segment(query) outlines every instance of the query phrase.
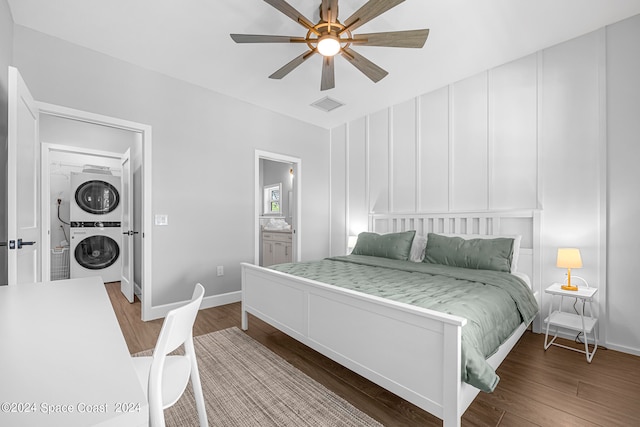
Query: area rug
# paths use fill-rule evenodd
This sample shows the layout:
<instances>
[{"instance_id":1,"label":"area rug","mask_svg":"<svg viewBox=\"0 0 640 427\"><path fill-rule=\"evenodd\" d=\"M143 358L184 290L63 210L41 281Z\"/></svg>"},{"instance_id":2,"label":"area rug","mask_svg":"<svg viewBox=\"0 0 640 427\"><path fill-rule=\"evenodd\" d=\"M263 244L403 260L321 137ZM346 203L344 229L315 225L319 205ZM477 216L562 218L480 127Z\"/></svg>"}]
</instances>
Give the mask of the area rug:
<instances>
[{"instance_id":1,"label":"area rug","mask_svg":"<svg viewBox=\"0 0 640 427\"><path fill-rule=\"evenodd\" d=\"M380 424L325 387L309 377L237 328L233 327L194 338L194 342L209 422L209 426L240 426L244 427L265 426L307 426L311 427L382 426ZM190 384L185 393L176 404L164 412L167 426L198 426L198 419L192 390ZM151 355L150 349L133 356Z\"/></svg>"}]
</instances>

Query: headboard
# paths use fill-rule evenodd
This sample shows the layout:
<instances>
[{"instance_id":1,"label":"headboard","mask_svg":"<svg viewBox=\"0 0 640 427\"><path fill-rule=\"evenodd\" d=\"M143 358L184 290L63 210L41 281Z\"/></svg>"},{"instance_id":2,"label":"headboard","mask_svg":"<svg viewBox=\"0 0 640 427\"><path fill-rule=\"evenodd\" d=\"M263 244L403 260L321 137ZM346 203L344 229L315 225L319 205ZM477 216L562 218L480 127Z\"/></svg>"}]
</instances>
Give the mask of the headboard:
<instances>
[{"instance_id":1,"label":"headboard","mask_svg":"<svg viewBox=\"0 0 640 427\"><path fill-rule=\"evenodd\" d=\"M417 234L425 235L429 233L495 235L522 235L518 265L518 271L526 274L531 278L532 287L540 306L541 290L540 230L540 210L530 210L498 211L466 212L426 213L375 213L369 215L369 230L378 233L398 232L415 229ZM538 317L534 322L534 331L538 332L541 326Z\"/></svg>"}]
</instances>

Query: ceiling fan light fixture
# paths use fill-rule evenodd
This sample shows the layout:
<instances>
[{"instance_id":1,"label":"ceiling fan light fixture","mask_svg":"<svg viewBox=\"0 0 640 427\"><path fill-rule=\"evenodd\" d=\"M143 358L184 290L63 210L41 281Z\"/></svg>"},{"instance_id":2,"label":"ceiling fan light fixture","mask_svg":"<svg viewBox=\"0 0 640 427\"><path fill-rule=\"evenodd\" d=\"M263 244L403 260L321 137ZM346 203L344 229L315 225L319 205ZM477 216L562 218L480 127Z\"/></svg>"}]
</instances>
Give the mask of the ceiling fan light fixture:
<instances>
[{"instance_id":1,"label":"ceiling fan light fixture","mask_svg":"<svg viewBox=\"0 0 640 427\"><path fill-rule=\"evenodd\" d=\"M326 57L331 57L335 55L340 51L341 47L340 41L336 36L330 35L325 35L318 40L317 49L320 54Z\"/></svg>"},{"instance_id":2,"label":"ceiling fan light fixture","mask_svg":"<svg viewBox=\"0 0 640 427\"><path fill-rule=\"evenodd\" d=\"M335 64L334 56L339 53L350 63L375 83L385 77L389 73L352 49L350 45L359 46L374 46L408 48L423 48L429 33L428 29L382 32L363 34L353 34L353 31L391 9L404 2L404 0L369 0L342 23L338 18L338 0L322 0L319 9L320 20L314 24L297 10L286 0L263 0L306 29L307 33L305 37L291 36L248 34L230 34L231 38L237 43L305 43L309 49L284 65L268 77L272 79L281 79L316 53L322 55L322 72L320 90L323 91L335 88Z\"/></svg>"}]
</instances>

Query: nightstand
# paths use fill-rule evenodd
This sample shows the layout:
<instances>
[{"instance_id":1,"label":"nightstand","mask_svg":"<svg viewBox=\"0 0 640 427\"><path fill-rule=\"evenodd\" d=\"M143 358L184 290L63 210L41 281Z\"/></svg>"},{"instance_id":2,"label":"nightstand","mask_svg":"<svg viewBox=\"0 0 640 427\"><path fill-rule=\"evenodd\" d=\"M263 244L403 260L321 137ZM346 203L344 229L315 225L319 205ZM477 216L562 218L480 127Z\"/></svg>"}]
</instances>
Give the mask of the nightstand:
<instances>
[{"instance_id":1,"label":"nightstand","mask_svg":"<svg viewBox=\"0 0 640 427\"><path fill-rule=\"evenodd\" d=\"M545 293L551 295L551 301L549 305L549 316L543 321L547 324L546 328L544 349L546 350L552 345L579 352L585 354L588 362L590 363L597 349L598 343L597 329L596 326L598 319L593 316L593 300L594 296L597 292L597 288L580 288L576 291L565 290L561 289L562 284L555 283L545 289ZM581 350L554 342L558 336L558 328L563 328L572 330L583 333L585 349ZM565 297L572 298L582 301L582 306L578 314L565 312L562 311L563 301ZM593 349L590 353L588 342L588 334L593 334ZM548 342L550 325L555 327L555 333L552 339ZM558 308L554 310L554 303L559 295L560 301ZM588 301L589 307L589 316L585 316L585 306Z\"/></svg>"}]
</instances>

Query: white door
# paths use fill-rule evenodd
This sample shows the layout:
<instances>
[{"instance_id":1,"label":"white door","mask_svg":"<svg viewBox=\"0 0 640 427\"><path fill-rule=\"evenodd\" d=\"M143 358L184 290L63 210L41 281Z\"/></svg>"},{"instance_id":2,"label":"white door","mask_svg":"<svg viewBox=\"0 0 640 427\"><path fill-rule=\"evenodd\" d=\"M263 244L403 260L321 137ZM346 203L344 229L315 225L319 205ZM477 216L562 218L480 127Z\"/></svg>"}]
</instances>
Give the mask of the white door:
<instances>
[{"instance_id":1,"label":"white door","mask_svg":"<svg viewBox=\"0 0 640 427\"><path fill-rule=\"evenodd\" d=\"M8 284L13 285L41 281L40 257L42 249L38 241L40 233L39 181L37 177L40 156L39 141L39 112L27 86L16 68L9 66L8 103L8 134L7 163L8 183L7 187L8 205Z\"/></svg>"},{"instance_id":2,"label":"white door","mask_svg":"<svg viewBox=\"0 0 640 427\"><path fill-rule=\"evenodd\" d=\"M130 160L130 148L122 155L122 176L121 199L123 211L121 228L123 233L121 249L122 263L121 291L130 303L134 301L133 258L133 217L132 213L133 203L132 189L131 184L132 182Z\"/></svg>"}]
</instances>

